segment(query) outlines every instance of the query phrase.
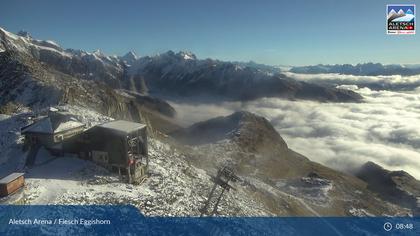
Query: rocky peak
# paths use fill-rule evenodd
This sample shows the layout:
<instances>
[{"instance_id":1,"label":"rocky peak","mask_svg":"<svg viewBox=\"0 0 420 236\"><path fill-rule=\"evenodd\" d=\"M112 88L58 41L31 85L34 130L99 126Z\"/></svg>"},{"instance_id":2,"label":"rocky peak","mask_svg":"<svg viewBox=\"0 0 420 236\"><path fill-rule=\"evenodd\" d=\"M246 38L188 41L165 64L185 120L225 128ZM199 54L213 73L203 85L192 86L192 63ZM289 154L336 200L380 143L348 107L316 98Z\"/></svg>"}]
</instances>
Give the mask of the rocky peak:
<instances>
[{"instance_id":1,"label":"rocky peak","mask_svg":"<svg viewBox=\"0 0 420 236\"><path fill-rule=\"evenodd\" d=\"M390 172L379 165L371 161L369 161L362 165L359 171L359 173L375 173L379 174L379 173L383 174L387 174Z\"/></svg>"},{"instance_id":2,"label":"rocky peak","mask_svg":"<svg viewBox=\"0 0 420 236\"><path fill-rule=\"evenodd\" d=\"M174 134L181 140L191 145L197 145L211 143L215 143L224 140L229 140L235 142L242 148L247 151L254 152L268 152L272 153L276 151L283 151L287 149L287 145L280 135L277 132L266 118L244 111L238 111L228 116L218 117L205 121L197 123Z\"/></svg>"},{"instance_id":3,"label":"rocky peak","mask_svg":"<svg viewBox=\"0 0 420 236\"><path fill-rule=\"evenodd\" d=\"M134 52L130 51L120 58L123 61L127 64L131 64L137 60L138 58L138 57Z\"/></svg>"},{"instance_id":4,"label":"rocky peak","mask_svg":"<svg viewBox=\"0 0 420 236\"><path fill-rule=\"evenodd\" d=\"M166 52L158 55L159 58L166 58L175 61L193 60L195 60L197 59L195 55L191 52L184 51L180 51L176 53L174 51L170 50Z\"/></svg>"},{"instance_id":5,"label":"rocky peak","mask_svg":"<svg viewBox=\"0 0 420 236\"><path fill-rule=\"evenodd\" d=\"M91 53L93 53L93 54L99 57L105 57L104 53L99 49L97 49Z\"/></svg>"},{"instance_id":6,"label":"rocky peak","mask_svg":"<svg viewBox=\"0 0 420 236\"><path fill-rule=\"evenodd\" d=\"M17 34L19 36L27 38L32 38L31 34L28 32L24 30L20 30Z\"/></svg>"},{"instance_id":7,"label":"rocky peak","mask_svg":"<svg viewBox=\"0 0 420 236\"><path fill-rule=\"evenodd\" d=\"M400 170L401 171L392 171L388 170L377 164L371 161L368 161L360 167L359 171L356 174L367 179L370 177L379 178L379 177L384 178L390 178L392 179L393 177L404 178L408 180L412 180L417 181L415 178L408 173L404 171Z\"/></svg>"},{"instance_id":8,"label":"rocky peak","mask_svg":"<svg viewBox=\"0 0 420 236\"><path fill-rule=\"evenodd\" d=\"M267 119L261 116L256 115L249 112L242 111L233 113L231 116L231 120L237 120L239 125L237 130L234 130L231 137L244 149L250 152L261 153L267 154L274 153L283 152L288 149L287 144Z\"/></svg>"},{"instance_id":9,"label":"rocky peak","mask_svg":"<svg viewBox=\"0 0 420 236\"><path fill-rule=\"evenodd\" d=\"M176 55L181 58L185 60L195 60L197 59L196 55L191 52L185 51L181 51L176 54Z\"/></svg>"},{"instance_id":10,"label":"rocky peak","mask_svg":"<svg viewBox=\"0 0 420 236\"><path fill-rule=\"evenodd\" d=\"M394 203L398 205L416 210L417 206L417 197L420 197L420 181L416 180L415 178L404 171L390 171L382 167L375 163L371 162L368 162L363 165L360 168L356 173L356 176L364 181L368 184L368 189L378 194L379 197L383 199Z\"/></svg>"}]
</instances>

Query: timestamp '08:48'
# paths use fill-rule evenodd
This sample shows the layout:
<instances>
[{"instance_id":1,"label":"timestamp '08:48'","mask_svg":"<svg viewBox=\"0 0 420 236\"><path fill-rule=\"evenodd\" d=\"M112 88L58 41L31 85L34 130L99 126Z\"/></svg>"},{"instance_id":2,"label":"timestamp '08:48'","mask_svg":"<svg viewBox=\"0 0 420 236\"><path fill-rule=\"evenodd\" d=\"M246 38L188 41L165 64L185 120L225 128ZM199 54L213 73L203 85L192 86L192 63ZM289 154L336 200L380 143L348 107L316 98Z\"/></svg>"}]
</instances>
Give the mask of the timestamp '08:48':
<instances>
[{"instance_id":1,"label":"timestamp '08:48'","mask_svg":"<svg viewBox=\"0 0 420 236\"><path fill-rule=\"evenodd\" d=\"M395 225L395 229L404 230L410 230L414 229L414 227L413 223L396 223Z\"/></svg>"}]
</instances>

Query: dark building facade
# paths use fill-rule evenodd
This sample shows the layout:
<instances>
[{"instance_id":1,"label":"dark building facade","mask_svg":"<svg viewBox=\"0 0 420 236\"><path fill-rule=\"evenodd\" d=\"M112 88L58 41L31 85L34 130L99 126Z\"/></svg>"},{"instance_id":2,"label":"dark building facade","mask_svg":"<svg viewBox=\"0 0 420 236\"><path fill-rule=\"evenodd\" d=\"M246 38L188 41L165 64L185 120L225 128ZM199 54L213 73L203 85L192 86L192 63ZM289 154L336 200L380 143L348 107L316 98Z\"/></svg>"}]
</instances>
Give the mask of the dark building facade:
<instances>
[{"instance_id":1,"label":"dark building facade","mask_svg":"<svg viewBox=\"0 0 420 236\"><path fill-rule=\"evenodd\" d=\"M126 177L129 183L140 182L147 176L149 164L147 142L147 129L146 125L138 123L121 120L117 120L94 126L88 129L74 117L70 113L54 109L49 112L47 116L41 117L37 119L31 124L21 128L21 134L25 136L25 143L24 147L29 150L26 160L26 167L33 167L37 154L40 147L45 147L53 155L62 155L65 153L71 153L76 154L81 158L92 161L98 164L116 172Z\"/></svg>"},{"instance_id":2,"label":"dark building facade","mask_svg":"<svg viewBox=\"0 0 420 236\"><path fill-rule=\"evenodd\" d=\"M120 120L117 120L95 126L76 136L63 143L63 148L65 152L77 153L81 158L91 160L96 163L126 176L129 183L143 181L141 180L147 176L149 160L148 158L147 137L147 127L143 124Z\"/></svg>"}]
</instances>

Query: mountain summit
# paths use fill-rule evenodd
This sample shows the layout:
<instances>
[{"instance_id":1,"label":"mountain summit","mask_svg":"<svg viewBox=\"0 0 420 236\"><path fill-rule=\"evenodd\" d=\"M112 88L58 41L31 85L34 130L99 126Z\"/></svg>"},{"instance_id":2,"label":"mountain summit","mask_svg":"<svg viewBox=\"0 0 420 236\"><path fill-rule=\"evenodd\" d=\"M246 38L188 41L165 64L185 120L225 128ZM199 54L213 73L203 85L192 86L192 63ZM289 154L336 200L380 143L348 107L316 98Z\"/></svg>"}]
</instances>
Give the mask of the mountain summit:
<instances>
[{"instance_id":1,"label":"mountain summit","mask_svg":"<svg viewBox=\"0 0 420 236\"><path fill-rule=\"evenodd\" d=\"M138 56L133 52L131 51L124 55L125 56L120 57L121 60L130 65L136 61L137 59L138 61Z\"/></svg>"}]
</instances>

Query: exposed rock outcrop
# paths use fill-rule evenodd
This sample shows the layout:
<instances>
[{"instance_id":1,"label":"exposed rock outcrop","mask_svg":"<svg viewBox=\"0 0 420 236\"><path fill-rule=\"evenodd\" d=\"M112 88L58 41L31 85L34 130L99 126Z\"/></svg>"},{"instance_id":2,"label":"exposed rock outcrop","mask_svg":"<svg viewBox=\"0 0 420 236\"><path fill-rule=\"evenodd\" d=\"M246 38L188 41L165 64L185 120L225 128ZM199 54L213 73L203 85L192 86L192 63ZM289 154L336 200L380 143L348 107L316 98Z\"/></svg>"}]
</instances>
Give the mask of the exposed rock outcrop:
<instances>
[{"instance_id":1,"label":"exposed rock outcrop","mask_svg":"<svg viewBox=\"0 0 420 236\"><path fill-rule=\"evenodd\" d=\"M413 176L404 171L391 171L387 170L376 164L372 162L367 162L357 171L356 176L364 181L368 184L368 189L378 194L379 197L383 199L394 203L401 206L415 210L418 209L417 199L420 198L420 181L416 180Z\"/></svg>"}]
</instances>

